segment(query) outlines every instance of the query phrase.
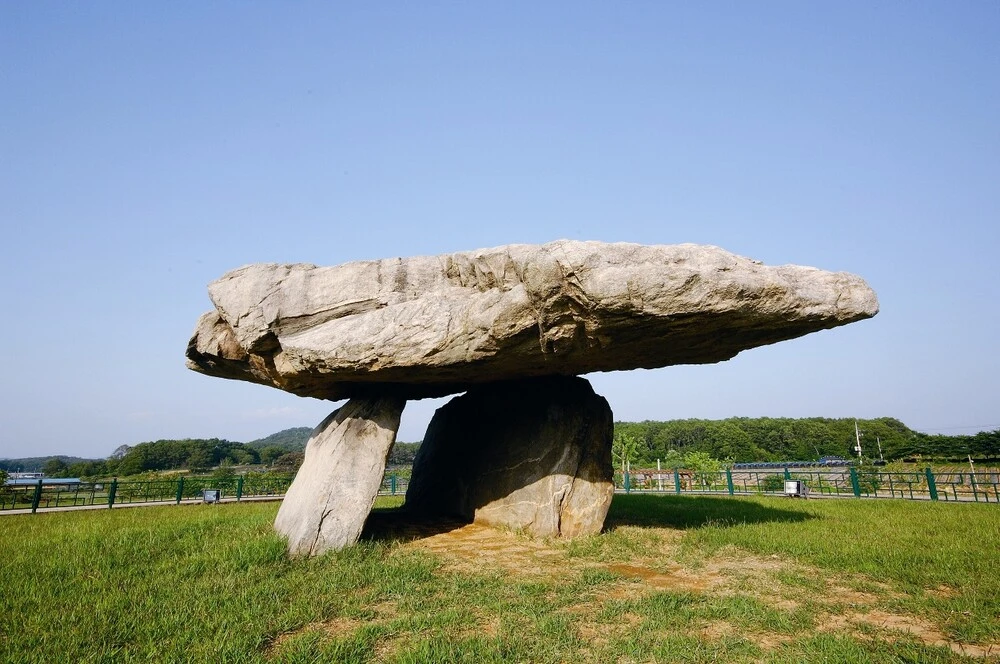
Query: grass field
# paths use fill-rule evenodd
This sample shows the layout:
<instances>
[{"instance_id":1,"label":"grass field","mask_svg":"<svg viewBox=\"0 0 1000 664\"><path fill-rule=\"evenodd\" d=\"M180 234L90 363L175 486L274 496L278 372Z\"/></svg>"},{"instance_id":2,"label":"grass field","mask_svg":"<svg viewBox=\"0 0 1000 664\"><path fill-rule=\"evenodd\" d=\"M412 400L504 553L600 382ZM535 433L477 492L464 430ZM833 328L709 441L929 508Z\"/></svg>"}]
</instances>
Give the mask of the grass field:
<instances>
[{"instance_id":1,"label":"grass field","mask_svg":"<svg viewBox=\"0 0 1000 664\"><path fill-rule=\"evenodd\" d=\"M799 501L788 499L617 495L603 535L571 541L536 542L517 533L473 525L407 529L383 513L372 539L344 551L311 560L287 560L282 542L270 531L277 503L156 507L0 517L0 661L21 662L368 662L1000 662L1000 510L997 505L845 500Z\"/></svg>"}]
</instances>

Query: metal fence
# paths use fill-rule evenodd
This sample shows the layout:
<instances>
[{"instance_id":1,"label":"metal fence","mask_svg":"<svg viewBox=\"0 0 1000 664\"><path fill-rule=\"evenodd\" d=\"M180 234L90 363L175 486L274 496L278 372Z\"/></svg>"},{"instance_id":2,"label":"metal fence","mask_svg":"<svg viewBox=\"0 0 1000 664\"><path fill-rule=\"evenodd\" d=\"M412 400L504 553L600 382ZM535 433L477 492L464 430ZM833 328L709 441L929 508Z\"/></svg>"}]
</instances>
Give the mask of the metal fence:
<instances>
[{"instance_id":1,"label":"metal fence","mask_svg":"<svg viewBox=\"0 0 1000 664\"><path fill-rule=\"evenodd\" d=\"M949 472L935 473L929 468L916 472L899 472L851 467L817 471L806 471L790 468L766 470L728 470L717 472L696 472L676 470L615 473L616 489L628 493L636 492L747 495L785 495L785 481L799 480L808 489L808 495L816 497L897 498L920 500L1000 503L1000 472Z\"/></svg>"},{"instance_id":2,"label":"metal fence","mask_svg":"<svg viewBox=\"0 0 1000 664\"><path fill-rule=\"evenodd\" d=\"M205 491L219 492L211 496L212 500L240 500L283 496L292 482L293 475L248 474L225 477L199 476L181 476L175 479L141 480L117 480L93 482L58 483L58 480L38 480L32 484L13 486L0 486L0 510L31 510L32 514L40 509L101 506L113 507L117 505L148 503L180 503L184 501L205 500ZM404 495L407 487L407 479L394 474L384 476L378 495Z\"/></svg>"},{"instance_id":3,"label":"metal fence","mask_svg":"<svg viewBox=\"0 0 1000 664\"><path fill-rule=\"evenodd\" d=\"M816 471L790 468L762 470L728 470L717 472L695 472L682 470L644 471L614 474L616 490L631 493L713 494L734 495L785 495L785 481L799 480L813 497L896 498L919 500L1000 503L1000 472L933 472L929 467L920 472L903 472L862 469L852 467ZM214 497L222 501L284 496L294 476L252 473L227 477L181 476L175 479L141 480L117 480L58 484L56 480L38 480L32 484L0 487L0 510L41 510L53 508L180 502L205 499L205 490L218 491ZM408 484L408 474L385 474L378 494L385 496L405 495Z\"/></svg>"}]
</instances>

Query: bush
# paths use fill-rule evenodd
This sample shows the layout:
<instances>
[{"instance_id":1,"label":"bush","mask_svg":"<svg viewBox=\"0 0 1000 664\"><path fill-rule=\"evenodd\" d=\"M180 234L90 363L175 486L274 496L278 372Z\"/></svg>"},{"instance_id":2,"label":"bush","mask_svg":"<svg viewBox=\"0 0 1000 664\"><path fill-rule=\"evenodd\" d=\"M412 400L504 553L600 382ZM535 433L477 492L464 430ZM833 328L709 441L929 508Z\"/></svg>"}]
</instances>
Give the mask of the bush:
<instances>
[{"instance_id":1,"label":"bush","mask_svg":"<svg viewBox=\"0 0 1000 664\"><path fill-rule=\"evenodd\" d=\"M702 487L711 486L715 481L723 468L722 462L711 457L708 453L702 452L690 452L684 456L684 467L693 472L694 478Z\"/></svg>"},{"instance_id":2,"label":"bush","mask_svg":"<svg viewBox=\"0 0 1000 664\"><path fill-rule=\"evenodd\" d=\"M784 489L784 475L772 474L764 478L764 479L761 483L761 489L766 492L782 492Z\"/></svg>"},{"instance_id":3,"label":"bush","mask_svg":"<svg viewBox=\"0 0 1000 664\"><path fill-rule=\"evenodd\" d=\"M874 493L882 487L882 483L881 474L877 471L862 471L858 473L858 482L862 491L868 493Z\"/></svg>"},{"instance_id":4,"label":"bush","mask_svg":"<svg viewBox=\"0 0 1000 664\"><path fill-rule=\"evenodd\" d=\"M304 452L289 452L276 459L272 465L273 470L280 472L296 472L304 460Z\"/></svg>"},{"instance_id":5,"label":"bush","mask_svg":"<svg viewBox=\"0 0 1000 664\"><path fill-rule=\"evenodd\" d=\"M212 476L213 480L227 480L235 476L235 472L230 464L223 464L214 470L211 476Z\"/></svg>"}]
</instances>

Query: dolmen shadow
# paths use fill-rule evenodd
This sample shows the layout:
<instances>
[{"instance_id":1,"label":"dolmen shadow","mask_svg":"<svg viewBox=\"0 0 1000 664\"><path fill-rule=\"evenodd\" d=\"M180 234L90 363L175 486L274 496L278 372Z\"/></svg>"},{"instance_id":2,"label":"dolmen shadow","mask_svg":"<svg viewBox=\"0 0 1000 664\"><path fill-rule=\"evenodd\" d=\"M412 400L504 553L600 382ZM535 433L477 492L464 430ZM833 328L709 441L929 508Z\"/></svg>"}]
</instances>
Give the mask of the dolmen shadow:
<instances>
[{"instance_id":1,"label":"dolmen shadow","mask_svg":"<svg viewBox=\"0 0 1000 664\"><path fill-rule=\"evenodd\" d=\"M819 517L805 512L762 505L755 502L712 496L628 495L616 494L607 515L602 533L612 532L617 528L625 526L692 529L704 526L729 527L746 524L769 523L798 523ZM403 506L394 508L375 508L366 521L361 537L362 541L409 542L455 531L473 522L469 519L457 517L420 515Z\"/></svg>"},{"instance_id":2,"label":"dolmen shadow","mask_svg":"<svg viewBox=\"0 0 1000 664\"><path fill-rule=\"evenodd\" d=\"M724 497L702 496L693 496L617 494L614 498L605 521L604 533L621 526L664 527L691 529L710 524L721 527L729 527L737 525L776 522L795 523L817 518L811 514L791 509L776 508L755 502Z\"/></svg>"},{"instance_id":3,"label":"dolmen shadow","mask_svg":"<svg viewBox=\"0 0 1000 664\"><path fill-rule=\"evenodd\" d=\"M395 508L375 508L368 516L360 537L361 541L394 542L407 542L427 538L457 530L471 523L469 519L445 516L431 516L415 514L404 507Z\"/></svg>"}]
</instances>

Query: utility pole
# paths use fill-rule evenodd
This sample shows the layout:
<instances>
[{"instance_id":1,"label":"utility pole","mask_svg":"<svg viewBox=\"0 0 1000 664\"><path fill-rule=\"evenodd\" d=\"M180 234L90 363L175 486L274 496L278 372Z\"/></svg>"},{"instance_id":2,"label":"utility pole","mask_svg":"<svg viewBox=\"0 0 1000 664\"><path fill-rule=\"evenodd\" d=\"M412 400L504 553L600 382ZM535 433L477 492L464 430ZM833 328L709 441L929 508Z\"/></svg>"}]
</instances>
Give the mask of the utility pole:
<instances>
[{"instance_id":1,"label":"utility pole","mask_svg":"<svg viewBox=\"0 0 1000 664\"><path fill-rule=\"evenodd\" d=\"M877 442L880 458L881 461L884 462L884 458L882 450L880 443L880 437L877 436Z\"/></svg>"},{"instance_id":2,"label":"utility pole","mask_svg":"<svg viewBox=\"0 0 1000 664\"><path fill-rule=\"evenodd\" d=\"M857 420L855 420L856 442L855 450L856 450L858 457L859 465L863 465L862 453L862 449L860 439L861 435L859 431L858 426Z\"/></svg>"}]
</instances>

